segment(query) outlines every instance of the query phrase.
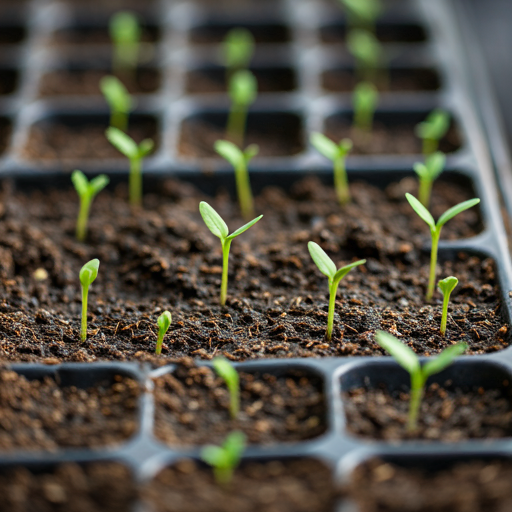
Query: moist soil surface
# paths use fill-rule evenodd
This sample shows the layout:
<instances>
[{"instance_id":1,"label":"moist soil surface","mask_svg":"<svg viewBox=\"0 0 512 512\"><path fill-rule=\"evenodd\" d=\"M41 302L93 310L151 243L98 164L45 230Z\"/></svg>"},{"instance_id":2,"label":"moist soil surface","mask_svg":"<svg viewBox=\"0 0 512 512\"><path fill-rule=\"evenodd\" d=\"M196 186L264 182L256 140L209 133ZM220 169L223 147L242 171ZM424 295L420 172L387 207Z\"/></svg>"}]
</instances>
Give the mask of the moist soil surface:
<instances>
[{"instance_id":1,"label":"moist soil surface","mask_svg":"<svg viewBox=\"0 0 512 512\"><path fill-rule=\"evenodd\" d=\"M211 443L220 445L232 430L241 430L246 434L248 443L261 444L302 441L322 434L326 429L325 399L320 380L301 371L289 371L281 376L260 372L254 373L240 372L241 408L236 420L231 419L229 412L230 396L223 380L210 368L196 366L192 359L185 359L175 371L155 380L155 435L170 446Z\"/></svg>"},{"instance_id":2,"label":"moist soil surface","mask_svg":"<svg viewBox=\"0 0 512 512\"><path fill-rule=\"evenodd\" d=\"M261 221L232 242L227 305L223 308L218 305L221 271L220 241L208 231L198 212L198 201L207 200L227 222L232 232L243 224L237 204L221 189L214 198L199 193L192 185L170 180L159 184L159 194L149 193L144 197L145 208L134 215L126 201L126 186L99 193L92 206L87 244L75 241L74 232L78 205L74 190L17 193L5 182L0 197L0 358L11 361L75 361L153 359L161 362L186 356L209 358L222 354L232 359L307 357L384 354L373 338L377 329L387 330L411 346L417 353L431 355L460 340L469 343L468 353L494 352L510 344L507 325L501 314L501 303L494 261L463 252L446 254L441 249L438 278L454 275L460 280L451 297L446 337L439 335L442 299L437 291L433 303L424 303L429 263L429 230L403 197L405 192L417 193L416 179L408 178L380 189L365 183L352 183L353 203L341 208L330 185L324 186L317 178L307 178L290 186L288 193L276 187L265 188L255 199L256 212L265 214ZM350 272L339 284L332 342L325 341L329 285L312 261L307 248L309 239L320 244L338 266L364 257L368 261ZM89 291L89 334L85 343L79 341L81 297L78 275L83 263L97 257L101 262L98 277ZM442 180L435 183L431 209L435 218L452 205L473 197L473 192L464 185ZM454 240L475 235L483 229L477 207L461 213L443 227L441 240ZM153 356L157 335L156 319L166 309L172 312L173 322L164 340L162 356Z\"/></svg>"}]
</instances>

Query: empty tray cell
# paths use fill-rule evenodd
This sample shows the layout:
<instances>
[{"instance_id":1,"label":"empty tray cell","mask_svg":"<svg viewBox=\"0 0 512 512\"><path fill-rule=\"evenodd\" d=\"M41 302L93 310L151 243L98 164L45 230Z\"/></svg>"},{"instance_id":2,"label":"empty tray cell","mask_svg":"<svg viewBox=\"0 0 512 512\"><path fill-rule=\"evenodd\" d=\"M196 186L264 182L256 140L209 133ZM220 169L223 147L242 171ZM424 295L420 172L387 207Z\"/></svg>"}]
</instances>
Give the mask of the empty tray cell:
<instances>
[{"instance_id":1,"label":"empty tray cell","mask_svg":"<svg viewBox=\"0 0 512 512\"><path fill-rule=\"evenodd\" d=\"M4 45L15 44L22 42L26 36L26 32L25 28L21 25L10 25L6 26L4 25L0 25L0 45Z\"/></svg>"},{"instance_id":2,"label":"empty tray cell","mask_svg":"<svg viewBox=\"0 0 512 512\"><path fill-rule=\"evenodd\" d=\"M241 22L226 22L218 20L199 25L192 28L189 35L191 43L196 44L213 44L222 42L229 31L234 28L245 28L251 32L257 44L282 43L286 43L290 41L291 37L289 29L285 24L279 23L265 23L265 24Z\"/></svg>"},{"instance_id":3,"label":"empty tray cell","mask_svg":"<svg viewBox=\"0 0 512 512\"><path fill-rule=\"evenodd\" d=\"M17 70L13 69L0 69L0 95L5 95L13 93L17 89L18 85L19 74Z\"/></svg>"},{"instance_id":4,"label":"empty tray cell","mask_svg":"<svg viewBox=\"0 0 512 512\"><path fill-rule=\"evenodd\" d=\"M255 112L248 115L246 138L245 144L258 143L260 150L257 156L288 156L300 153L304 148L302 129L302 118L297 114L285 112ZM209 112L192 115L182 122L179 144L179 152L182 157L218 157L213 148L215 140L225 139L225 129L227 121L227 113L213 113Z\"/></svg>"},{"instance_id":5,"label":"empty tray cell","mask_svg":"<svg viewBox=\"0 0 512 512\"><path fill-rule=\"evenodd\" d=\"M4 153L10 143L10 139L12 130L12 124L10 119L5 117L0 117L0 157Z\"/></svg>"}]
</instances>

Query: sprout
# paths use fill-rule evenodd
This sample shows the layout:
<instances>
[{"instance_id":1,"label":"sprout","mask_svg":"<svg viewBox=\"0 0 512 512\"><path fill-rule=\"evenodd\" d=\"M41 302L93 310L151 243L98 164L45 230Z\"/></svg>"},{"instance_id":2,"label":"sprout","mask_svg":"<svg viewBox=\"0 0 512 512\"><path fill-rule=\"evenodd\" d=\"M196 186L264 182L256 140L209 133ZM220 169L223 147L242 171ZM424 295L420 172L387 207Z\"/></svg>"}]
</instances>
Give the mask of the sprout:
<instances>
[{"instance_id":1,"label":"sprout","mask_svg":"<svg viewBox=\"0 0 512 512\"><path fill-rule=\"evenodd\" d=\"M110 37L114 44L112 65L114 74L122 74L122 73L134 75L138 62L141 34L141 30L138 18L134 13L127 11L121 11L116 13L110 18L109 27Z\"/></svg>"},{"instance_id":2,"label":"sprout","mask_svg":"<svg viewBox=\"0 0 512 512\"><path fill-rule=\"evenodd\" d=\"M110 126L117 128L122 131L126 132L128 127L128 115L133 109L134 103L128 91L121 81L114 76L104 76L100 81L100 88L110 108L111 113L110 118Z\"/></svg>"},{"instance_id":3,"label":"sprout","mask_svg":"<svg viewBox=\"0 0 512 512\"><path fill-rule=\"evenodd\" d=\"M417 420L426 382L429 376L440 372L450 365L456 357L464 352L468 346L464 343L459 343L449 347L442 351L436 358L432 358L422 366L418 357L412 349L402 343L388 332L378 331L375 337L378 344L388 352L405 370L409 372L411 379L411 387L407 430L411 432L415 431L417 427Z\"/></svg>"},{"instance_id":4,"label":"sprout","mask_svg":"<svg viewBox=\"0 0 512 512\"><path fill-rule=\"evenodd\" d=\"M375 23L377 19L382 13L383 9L381 0L340 0L340 1L347 11L349 23L353 26L363 26L374 31L375 27Z\"/></svg>"},{"instance_id":5,"label":"sprout","mask_svg":"<svg viewBox=\"0 0 512 512\"><path fill-rule=\"evenodd\" d=\"M229 82L229 95L232 103L228 119L226 134L227 138L240 147L244 144L246 121L248 107L256 100L257 92L257 83L253 74L247 70L242 70L234 73Z\"/></svg>"},{"instance_id":6,"label":"sprout","mask_svg":"<svg viewBox=\"0 0 512 512\"><path fill-rule=\"evenodd\" d=\"M229 409L231 418L235 420L238 415L240 408L239 376L236 370L228 360L222 357L215 357L212 363L216 372L225 382L228 388L230 395L230 407Z\"/></svg>"},{"instance_id":7,"label":"sprout","mask_svg":"<svg viewBox=\"0 0 512 512\"><path fill-rule=\"evenodd\" d=\"M450 276L438 282L438 286L443 295L443 304L442 317L440 331L443 336L445 335L447 323L448 307L450 296L452 292L458 283L458 279L454 276Z\"/></svg>"},{"instance_id":8,"label":"sprout","mask_svg":"<svg viewBox=\"0 0 512 512\"><path fill-rule=\"evenodd\" d=\"M328 340L331 341L332 337L335 301L338 285L341 280L349 271L355 267L366 263L366 260L359 260L343 267L337 270L335 264L320 246L314 242L310 241L308 244L308 249L313 260L321 272L328 277L329 283L329 291L330 295L328 317L328 322L326 334Z\"/></svg>"},{"instance_id":9,"label":"sprout","mask_svg":"<svg viewBox=\"0 0 512 512\"><path fill-rule=\"evenodd\" d=\"M112 145L130 160L129 187L129 200L131 205L135 207L140 207L142 203L142 159L154 148L154 142L150 139L145 139L138 145L125 133L114 127L109 127L106 131L106 136Z\"/></svg>"},{"instance_id":10,"label":"sprout","mask_svg":"<svg viewBox=\"0 0 512 512\"><path fill-rule=\"evenodd\" d=\"M165 311L158 317L157 322L158 328L159 328L155 352L157 355L161 355L162 346L164 337L168 330L170 326L172 321L172 317L170 311Z\"/></svg>"},{"instance_id":11,"label":"sprout","mask_svg":"<svg viewBox=\"0 0 512 512\"><path fill-rule=\"evenodd\" d=\"M201 215L206 225L213 234L221 239L223 258L223 265L220 298L220 305L225 306L227 294L228 268L230 246L233 239L243 233L261 219L264 215L261 215L241 227L230 235L226 224L217 212L207 203L202 201L199 207Z\"/></svg>"},{"instance_id":12,"label":"sprout","mask_svg":"<svg viewBox=\"0 0 512 512\"><path fill-rule=\"evenodd\" d=\"M419 182L418 198L423 205L427 208L429 207L432 186L435 179L440 175L444 168L446 159L445 153L440 152L436 152L427 156L425 160L425 164L418 162L414 164L414 170L418 176Z\"/></svg>"},{"instance_id":13,"label":"sprout","mask_svg":"<svg viewBox=\"0 0 512 512\"><path fill-rule=\"evenodd\" d=\"M316 132L311 135L310 140L311 144L323 155L332 161L334 166L334 184L339 203L342 205L347 204L351 199L345 165L345 161L346 157L352 148L352 141L349 139L343 139L337 144L321 133Z\"/></svg>"},{"instance_id":14,"label":"sprout","mask_svg":"<svg viewBox=\"0 0 512 512\"><path fill-rule=\"evenodd\" d=\"M230 79L235 72L247 68L254 52L254 38L249 30L242 28L234 28L227 33L222 46L223 61L227 69L227 83L229 83Z\"/></svg>"},{"instance_id":15,"label":"sprout","mask_svg":"<svg viewBox=\"0 0 512 512\"><path fill-rule=\"evenodd\" d=\"M426 300L429 301L432 299L434 291L437 260L438 244L440 236L441 230L445 223L460 213L474 206L480 202L480 198L476 198L462 202L452 207L443 213L436 224L432 216L429 212L420 202L420 201L410 194L406 193L406 197L411 206L421 219L426 222L430 229L432 242L431 251L430 274L428 287L426 296Z\"/></svg>"},{"instance_id":16,"label":"sprout","mask_svg":"<svg viewBox=\"0 0 512 512\"><path fill-rule=\"evenodd\" d=\"M439 140L444 137L448 130L450 125L450 116L446 111L439 109L434 109L428 116L426 120L416 125L415 130L416 135L423 140L423 154L428 155L434 153L438 148Z\"/></svg>"},{"instance_id":17,"label":"sprout","mask_svg":"<svg viewBox=\"0 0 512 512\"><path fill-rule=\"evenodd\" d=\"M100 263L98 259L93 259L86 263L81 269L79 275L82 291L82 305L81 328L81 341L84 342L87 337L87 318L88 298L89 286L93 283L97 276Z\"/></svg>"},{"instance_id":18,"label":"sprout","mask_svg":"<svg viewBox=\"0 0 512 512\"><path fill-rule=\"evenodd\" d=\"M214 478L218 484L223 485L229 484L232 478L234 470L238 465L245 449L246 441L245 435L240 431L232 431L226 438L222 446L207 445L201 451L201 459L213 467Z\"/></svg>"},{"instance_id":19,"label":"sprout","mask_svg":"<svg viewBox=\"0 0 512 512\"><path fill-rule=\"evenodd\" d=\"M238 199L242 215L245 220L254 217L253 199L248 172L248 165L252 158L258 154L259 147L253 144L249 146L243 151L230 141L219 140L214 143L214 148L217 153L228 161L233 167L235 171L235 176Z\"/></svg>"},{"instance_id":20,"label":"sprout","mask_svg":"<svg viewBox=\"0 0 512 512\"><path fill-rule=\"evenodd\" d=\"M76 228L76 237L78 241L82 242L86 240L89 213L91 203L94 198L102 189L106 187L109 182L109 178L103 174L96 177L89 182L84 174L79 170L75 170L72 174L71 179L79 197L80 201L80 205Z\"/></svg>"},{"instance_id":21,"label":"sprout","mask_svg":"<svg viewBox=\"0 0 512 512\"><path fill-rule=\"evenodd\" d=\"M381 44L372 33L361 29L353 29L348 33L347 40L347 46L349 51L356 60L356 70L359 77L364 80L375 81L378 70L383 67L384 61L384 52Z\"/></svg>"},{"instance_id":22,"label":"sprout","mask_svg":"<svg viewBox=\"0 0 512 512\"><path fill-rule=\"evenodd\" d=\"M355 127L362 132L368 134L372 131L374 114L376 108L378 103L378 93L376 88L371 82L361 82L355 87L352 98L354 113L353 122Z\"/></svg>"}]
</instances>

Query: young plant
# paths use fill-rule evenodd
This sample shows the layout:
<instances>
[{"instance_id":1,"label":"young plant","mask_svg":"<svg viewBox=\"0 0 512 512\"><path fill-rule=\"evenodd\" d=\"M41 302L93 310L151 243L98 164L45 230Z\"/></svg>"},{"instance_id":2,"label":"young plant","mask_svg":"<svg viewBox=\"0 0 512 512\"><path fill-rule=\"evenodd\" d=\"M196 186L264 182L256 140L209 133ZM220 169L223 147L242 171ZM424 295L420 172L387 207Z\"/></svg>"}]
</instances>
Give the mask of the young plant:
<instances>
[{"instance_id":1,"label":"young plant","mask_svg":"<svg viewBox=\"0 0 512 512\"><path fill-rule=\"evenodd\" d=\"M161 353L163 342L164 337L168 330L170 326L172 321L172 317L170 311L164 311L157 319L158 330L158 334L156 347L155 352L159 356Z\"/></svg>"},{"instance_id":2,"label":"young plant","mask_svg":"<svg viewBox=\"0 0 512 512\"><path fill-rule=\"evenodd\" d=\"M406 198L413 209L424 222L426 222L430 229L432 242L431 247L431 257L429 282L427 290L426 299L428 302L432 299L434 291L436 271L438 246L441 230L445 223L460 213L474 206L480 202L480 198L476 198L462 202L452 207L442 214L436 223L427 209L421 204L419 200L410 194L406 193Z\"/></svg>"},{"instance_id":3,"label":"young plant","mask_svg":"<svg viewBox=\"0 0 512 512\"><path fill-rule=\"evenodd\" d=\"M350 202L351 198L348 183L345 164L345 160L353 145L351 139L343 139L338 144L334 142L321 133L316 132L311 134L310 142L321 154L329 159L333 162L334 170L334 185L338 200L341 206Z\"/></svg>"},{"instance_id":4,"label":"young plant","mask_svg":"<svg viewBox=\"0 0 512 512\"><path fill-rule=\"evenodd\" d=\"M373 126L374 113L378 103L378 93L376 88L371 82L360 82L355 88L353 92L352 99L354 114L353 123L356 129L362 133L367 134L371 133Z\"/></svg>"},{"instance_id":5,"label":"young plant","mask_svg":"<svg viewBox=\"0 0 512 512\"><path fill-rule=\"evenodd\" d=\"M240 461L246 445L246 436L240 431L232 431L226 438L222 446L207 445L201 451L201 457L203 461L212 466L215 480L220 485L226 485L231 482L235 468L237 467Z\"/></svg>"},{"instance_id":6,"label":"young plant","mask_svg":"<svg viewBox=\"0 0 512 512\"><path fill-rule=\"evenodd\" d=\"M89 214L92 201L99 192L109 184L109 178L103 174L94 178L89 182L84 174L80 170L76 170L71 174L71 179L79 197L80 204L76 227L76 237L78 241L82 242L86 240Z\"/></svg>"},{"instance_id":7,"label":"young plant","mask_svg":"<svg viewBox=\"0 0 512 512\"><path fill-rule=\"evenodd\" d=\"M137 16L133 13L129 11L119 11L110 18L109 27L110 37L114 45L113 50L113 60L112 65L114 73L134 76L138 64L141 34L141 28Z\"/></svg>"},{"instance_id":8,"label":"young plant","mask_svg":"<svg viewBox=\"0 0 512 512\"><path fill-rule=\"evenodd\" d=\"M383 8L381 0L339 0L343 6L347 10L347 14L349 25L353 27L363 27L374 32L375 30L375 25L377 18L381 15Z\"/></svg>"},{"instance_id":9,"label":"young plant","mask_svg":"<svg viewBox=\"0 0 512 512\"><path fill-rule=\"evenodd\" d=\"M134 103L128 91L121 81L114 76L109 75L103 77L100 81L100 88L110 108L110 126L117 128L126 133L128 126L128 116L134 107Z\"/></svg>"},{"instance_id":10,"label":"young plant","mask_svg":"<svg viewBox=\"0 0 512 512\"><path fill-rule=\"evenodd\" d=\"M88 299L89 286L93 283L97 276L100 263L98 259L93 259L86 263L80 270L79 276L82 292L82 303L81 326L81 341L84 342L87 337L87 321Z\"/></svg>"},{"instance_id":11,"label":"young plant","mask_svg":"<svg viewBox=\"0 0 512 512\"><path fill-rule=\"evenodd\" d=\"M438 282L438 287L443 295L443 302L442 317L440 331L443 336L444 336L446 332L448 311L448 307L450 296L452 292L458 283L458 279L454 276L450 276Z\"/></svg>"},{"instance_id":12,"label":"young plant","mask_svg":"<svg viewBox=\"0 0 512 512\"><path fill-rule=\"evenodd\" d=\"M442 172L444 168L446 160L445 154L441 152L436 152L427 156L424 164L420 162L415 163L413 167L419 179L418 200L427 208L429 207L431 192L433 183Z\"/></svg>"},{"instance_id":13,"label":"young plant","mask_svg":"<svg viewBox=\"0 0 512 512\"><path fill-rule=\"evenodd\" d=\"M232 240L247 230L263 217L263 214L252 220L235 231L230 236L227 225L217 212L207 203L202 201L199 206L200 213L206 225L213 234L218 237L221 241L223 257L223 264L221 285L220 298L220 305L225 306L227 294L228 272L229 253Z\"/></svg>"},{"instance_id":14,"label":"young plant","mask_svg":"<svg viewBox=\"0 0 512 512\"><path fill-rule=\"evenodd\" d=\"M138 146L132 138L120 130L114 127L109 127L106 131L106 136L110 143L119 151L128 158L130 163L129 182L129 198L130 204L134 207L140 207L142 203L142 159L151 152L154 146L153 140L149 139L144 139Z\"/></svg>"},{"instance_id":15,"label":"young plant","mask_svg":"<svg viewBox=\"0 0 512 512\"><path fill-rule=\"evenodd\" d=\"M226 359L222 357L215 357L212 362L214 368L216 372L225 382L230 394L230 407L229 409L231 418L235 420L238 415L240 408L239 374L238 373L231 363Z\"/></svg>"},{"instance_id":16,"label":"young plant","mask_svg":"<svg viewBox=\"0 0 512 512\"><path fill-rule=\"evenodd\" d=\"M426 120L416 125L415 130L416 135L423 141L422 144L423 146L422 150L424 155L429 155L437 151L440 139L446 135L450 125L450 116L446 111L439 109L435 109L427 116Z\"/></svg>"},{"instance_id":17,"label":"young plant","mask_svg":"<svg viewBox=\"0 0 512 512\"><path fill-rule=\"evenodd\" d=\"M231 108L229 113L226 134L227 138L240 147L243 147L244 143L247 114L248 108L256 100L257 92L257 83L253 74L247 70L242 70L234 73L229 82L229 94L231 101Z\"/></svg>"},{"instance_id":18,"label":"young plant","mask_svg":"<svg viewBox=\"0 0 512 512\"><path fill-rule=\"evenodd\" d=\"M384 67L385 62L384 53L381 43L377 39L374 34L366 30L360 29L351 29L347 36L347 47L349 51L353 56L356 62L356 72L360 79L368 81L375 82L379 73Z\"/></svg>"},{"instance_id":19,"label":"young plant","mask_svg":"<svg viewBox=\"0 0 512 512\"><path fill-rule=\"evenodd\" d=\"M228 32L223 42L222 51L224 64L226 67L226 76L228 85L231 78L236 71L247 69L254 52L255 41L251 32L243 28L234 28Z\"/></svg>"},{"instance_id":20,"label":"young plant","mask_svg":"<svg viewBox=\"0 0 512 512\"><path fill-rule=\"evenodd\" d=\"M412 349L402 343L388 332L378 331L375 337L378 344L383 348L410 374L411 382L411 386L407 430L413 433L417 428L417 420L426 382L429 376L440 372L450 365L456 357L464 352L468 346L464 343L460 343L451 346L442 351L436 358L432 358L422 366L418 357Z\"/></svg>"},{"instance_id":21,"label":"young plant","mask_svg":"<svg viewBox=\"0 0 512 512\"><path fill-rule=\"evenodd\" d=\"M329 278L329 295L330 293L328 316L328 322L326 334L328 341L331 341L332 335L335 303L336 295L339 283L344 276L355 267L366 263L366 260L359 260L336 270L336 266L332 260L319 245L311 241L308 244L308 249L314 262L322 273Z\"/></svg>"}]
</instances>

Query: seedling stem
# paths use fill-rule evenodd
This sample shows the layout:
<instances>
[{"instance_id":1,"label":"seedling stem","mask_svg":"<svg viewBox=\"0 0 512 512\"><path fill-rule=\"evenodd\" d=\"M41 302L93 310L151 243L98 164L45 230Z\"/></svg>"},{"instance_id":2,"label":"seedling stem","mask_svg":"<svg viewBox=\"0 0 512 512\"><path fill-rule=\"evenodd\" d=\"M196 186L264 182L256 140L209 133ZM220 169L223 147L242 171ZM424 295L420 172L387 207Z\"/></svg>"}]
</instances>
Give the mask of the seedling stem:
<instances>
[{"instance_id":1,"label":"seedling stem","mask_svg":"<svg viewBox=\"0 0 512 512\"><path fill-rule=\"evenodd\" d=\"M98 259L93 259L85 264L80 271L79 275L82 291L82 305L81 328L81 341L84 342L87 337L87 322L88 300L88 294L90 286L97 276L100 263Z\"/></svg>"},{"instance_id":2,"label":"seedling stem","mask_svg":"<svg viewBox=\"0 0 512 512\"><path fill-rule=\"evenodd\" d=\"M110 118L110 126L115 127L124 132L126 132L128 127L128 115L134 106L134 102L131 97L126 88L120 80L114 76L109 75L102 78L100 82L100 88L110 108L111 113Z\"/></svg>"},{"instance_id":3,"label":"seedling stem","mask_svg":"<svg viewBox=\"0 0 512 512\"><path fill-rule=\"evenodd\" d=\"M126 74L134 76L138 61L141 34L141 30L138 18L133 12L127 11L119 11L112 16L109 23L109 32L114 45L113 50L113 59L112 66L114 74Z\"/></svg>"},{"instance_id":4,"label":"seedling stem","mask_svg":"<svg viewBox=\"0 0 512 512\"><path fill-rule=\"evenodd\" d=\"M450 296L452 292L458 283L458 279L454 276L450 276L438 282L438 286L443 295L443 300L442 315L440 331L443 336L444 336L446 332L448 311L448 307Z\"/></svg>"},{"instance_id":5,"label":"seedling stem","mask_svg":"<svg viewBox=\"0 0 512 512\"><path fill-rule=\"evenodd\" d=\"M423 205L428 209L430 202L431 192L433 183L435 180L443 171L446 159L444 153L440 152L435 152L435 153L428 155L425 160L425 164L418 162L414 164L414 169L419 179L419 183L418 198Z\"/></svg>"},{"instance_id":6,"label":"seedling stem","mask_svg":"<svg viewBox=\"0 0 512 512\"><path fill-rule=\"evenodd\" d=\"M447 111L439 109L434 109L427 117L424 121L416 125L415 132L418 137L422 139L423 153L426 156L431 154L437 151L440 139L446 135L450 125L450 117Z\"/></svg>"},{"instance_id":7,"label":"seedling stem","mask_svg":"<svg viewBox=\"0 0 512 512\"><path fill-rule=\"evenodd\" d=\"M170 311L165 311L158 317L157 322L158 328L159 328L155 353L160 356L161 353L163 342L164 337L170 326L172 321L172 317Z\"/></svg>"},{"instance_id":8,"label":"seedling stem","mask_svg":"<svg viewBox=\"0 0 512 512\"><path fill-rule=\"evenodd\" d=\"M232 103L228 118L227 129L227 138L239 147L243 147L244 143L246 123L248 107L255 101L257 94L257 83L253 74L247 70L242 70L234 73L231 78L229 84L229 95Z\"/></svg>"},{"instance_id":9,"label":"seedling stem","mask_svg":"<svg viewBox=\"0 0 512 512\"><path fill-rule=\"evenodd\" d=\"M232 419L236 419L238 415L240 408L239 376L236 370L228 360L223 357L215 357L212 362L214 368L216 372L225 382L230 394L230 415Z\"/></svg>"}]
</instances>

